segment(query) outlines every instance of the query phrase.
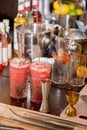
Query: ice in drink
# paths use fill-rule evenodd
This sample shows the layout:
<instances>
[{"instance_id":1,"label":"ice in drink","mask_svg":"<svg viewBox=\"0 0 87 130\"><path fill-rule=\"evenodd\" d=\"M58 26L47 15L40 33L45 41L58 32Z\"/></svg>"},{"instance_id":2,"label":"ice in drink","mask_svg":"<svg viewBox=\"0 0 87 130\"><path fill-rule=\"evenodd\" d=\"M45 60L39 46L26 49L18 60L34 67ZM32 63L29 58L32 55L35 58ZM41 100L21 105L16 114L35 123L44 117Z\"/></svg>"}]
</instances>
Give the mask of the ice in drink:
<instances>
[{"instance_id":1,"label":"ice in drink","mask_svg":"<svg viewBox=\"0 0 87 130\"><path fill-rule=\"evenodd\" d=\"M10 96L16 99L22 99L27 97L27 89L28 77L29 73L30 61L28 59L20 58L13 58L10 62Z\"/></svg>"},{"instance_id":2,"label":"ice in drink","mask_svg":"<svg viewBox=\"0 0 87 130\"><path fill-rule=\"evenodd\" d=\"M68 68L69 70L68 66L69 68L69 62L70 58L68 54L65 52L60 52L60 54L59 55L55 55L55 53L53 56L55 59L54 63L52 67L52 82L56 84L66 84L68 79L67 80L68 76L67 78L68 74Z\"/></svg>"},{"instance_id":3,"label":"ice in drink","mask_svg":"<svg viewBox=\"0 0 87 130\"><path fill-rule=\"evenodd\" d=\"M41 84L41 80L48 79L50 79L51 71L51 65L48 63L44 62L40 62L36 61L37 62L32 62L30 66L30 70L31 84L31 101L35 103L41 103L42 99L42 95Z\"/></svg>"}]
</instances>

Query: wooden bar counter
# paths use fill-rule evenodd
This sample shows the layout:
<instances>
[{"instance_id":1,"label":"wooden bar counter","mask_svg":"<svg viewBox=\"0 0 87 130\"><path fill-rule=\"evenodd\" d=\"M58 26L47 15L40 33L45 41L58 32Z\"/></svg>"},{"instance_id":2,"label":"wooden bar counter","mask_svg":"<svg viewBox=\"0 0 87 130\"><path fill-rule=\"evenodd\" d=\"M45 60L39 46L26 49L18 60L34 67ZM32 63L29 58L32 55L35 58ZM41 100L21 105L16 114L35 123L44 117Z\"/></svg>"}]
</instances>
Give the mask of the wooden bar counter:
<instances>
[{"instance_id":1,"label":"wooden bar counter","mask_svg":"<svg viewBox=\"0 0 87 130\"><path fill-rule=\"evenodd\" d=\"M9 92L10 84L9 77L10 79L9 74L9 66L4 68L3 69L3 70L0 74L0 102L3 103L4 103L16 106L23 107L25 108L34 110L39 111L40 105L35 104L30 101L30 90L28 90L28 95L27 99L20 100L16 100L11 98ZM65 96L65 93L66 89L64 88L60 88L62 87L58 88L57 86L54 86L52 85L49 98L49 109L50 107L49 111L50 109L49 113L55 115L59 115L63 110L66 106L67 104Z\"/></svg>"},{"instance_id":2,"label":"wooden bar counter","mask_svg":"<svg viewBox=\"0 0 87 130\"><path fill-rule=\"evenodd\" d=\"M39 112L40 105L35 104L30 101L30 87L29 89L27 98L22 100L16 100L11 98L10 95L10 87L9 66L2 69L4 70L0 73L0 129L2 129L4 127L9 127L9 130L11 129L11 130L15 129L16 130L86 130L87 128L87 120L83 121L72 121L72 119L64 118L59 116L65 108L67 105L66 96L65 98L66 90L69 89L71 88L67 85L63 86L54 85L52 84L50 93L49 98L49 113L45 113ZM80 87L79 89L75 91L80 91L81 89Z\"/></svg>"},{"instance_id":3,"label":"wooden bar counter","mask_svg":"<svg viewBox=\"0 0 87 130\"><path fill-rule=\"evenodd\" d=\"M3 103L12 105L25 108L27 109L36 110L34 111L39 111L40 105L32 103L30 100L30 89L28 90L28 94L27 99L19 100L12 99L10 96L9 87L10 89L10 82L9 78L10 80L9 73L9 65L8 67L4 67L2 72L0 74L0 102ZM68 85L65 85L64 87L56 85L52 85L49 98L49 114L56 115L60 115L60 114L64 109L67 105L66 96L65 98L66 91L68 87Z\"/></svg>"}]
</instances>

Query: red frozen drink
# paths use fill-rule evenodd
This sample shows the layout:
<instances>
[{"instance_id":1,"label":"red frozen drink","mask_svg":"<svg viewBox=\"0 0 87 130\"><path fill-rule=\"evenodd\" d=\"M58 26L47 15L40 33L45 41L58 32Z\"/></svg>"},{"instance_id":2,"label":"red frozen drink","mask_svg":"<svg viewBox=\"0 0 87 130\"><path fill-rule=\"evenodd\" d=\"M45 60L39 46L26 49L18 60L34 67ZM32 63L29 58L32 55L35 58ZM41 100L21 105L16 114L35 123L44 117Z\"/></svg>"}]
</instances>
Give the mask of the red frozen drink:
<instances>
[{"instance_id":1,"label":"red frozen drink","mask_svg":"<svg viewBox=\"0 0 87 130\"><path fill-rule=\"evenodd\" d=\"M10 62L10 96L16 99L22 99L27 97L27 87L28 79L29 71L30 61L28 59L20 58L13 58Z\"/></svg>"},{"instance_id":2,"label":"red frozen drink","mask_svg":"<svg viewBox=\"0 0 87 130\"><path fill-rule=\"evenodd\" d=\"M40 62L36 61L38 62L32 62L30 66L30 70L31 82L31 101L37 103L41 103L42 99L42 96L41 83L40 81L46 79L50 79L51 69L51 65L48 63L44 62Z\"/></svg>"}]
</instances>

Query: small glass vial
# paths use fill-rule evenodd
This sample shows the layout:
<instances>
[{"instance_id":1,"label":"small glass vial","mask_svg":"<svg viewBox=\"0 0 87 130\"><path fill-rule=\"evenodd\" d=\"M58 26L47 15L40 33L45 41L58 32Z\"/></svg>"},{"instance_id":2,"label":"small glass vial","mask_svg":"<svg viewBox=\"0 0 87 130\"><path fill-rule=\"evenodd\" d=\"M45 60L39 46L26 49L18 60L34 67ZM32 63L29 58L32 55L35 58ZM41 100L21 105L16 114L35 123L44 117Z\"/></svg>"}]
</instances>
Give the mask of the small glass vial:
<instances>
[{"instance_id":1,"label":"small glass vial","mask_svg":"<svg viewBox=\"0 0 87 130\"><path fill-rule=\"evenodd\" d=\"M7 47L8 51L8 60L9 62L12 57L12 38L10 34L10 28L9 23L9 19L3 19L3 23L5 24L6 33L6 37L8 44L8 49Z\"/></svg>"},{"instance_id":2,"label":"small glass vial","mask_svg":"<svg viewBox=\"0 0 87 130\"><path fill-rule=\"evenodd\" d=\"M80 54L77 54L75 53L71 55L69 65L69 66L68 81L69 85L75 87L80 87L84 85L85 83L86 68L86 57L84 55Z\"/></svg>"},{"instance_id":3,"label":"small glass vial","mask_svg":"<svg viewBox=\"0 0 87 130\"><path fill-rule=\"evenodd\" d=\"M2 64L3 66L7 66L8 64L8 42L6 36L6 32L4 23L2 21L2 29L1 27L2 33L2 40L1 38L2 42Z\"/></svg>"}]
</instances>

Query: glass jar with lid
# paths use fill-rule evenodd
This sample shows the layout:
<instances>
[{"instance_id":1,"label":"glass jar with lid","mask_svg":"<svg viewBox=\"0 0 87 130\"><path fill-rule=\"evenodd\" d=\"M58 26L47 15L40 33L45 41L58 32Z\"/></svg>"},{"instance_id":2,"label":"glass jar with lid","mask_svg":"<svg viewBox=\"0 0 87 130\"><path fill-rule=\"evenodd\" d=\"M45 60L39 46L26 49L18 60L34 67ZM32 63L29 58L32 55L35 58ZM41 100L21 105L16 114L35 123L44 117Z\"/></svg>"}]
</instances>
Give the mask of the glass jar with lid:
<instances>
[{"instance_id":1,"label":"glass jar with lid","mask_svg":"<svg viewBox=\"0 0 87 130\"><path fill-rule=\"evenodd\" d=\"M70 58L69 64L68 75L68 82L70 86L75 87L82 87L85 83L85 79L87 70L86 65L86 57L84 55L76 53L73 53Z\"/></svg>"}]
</instances>

